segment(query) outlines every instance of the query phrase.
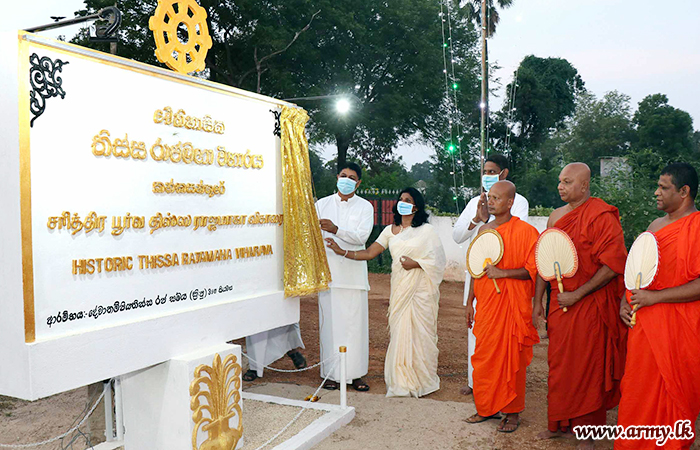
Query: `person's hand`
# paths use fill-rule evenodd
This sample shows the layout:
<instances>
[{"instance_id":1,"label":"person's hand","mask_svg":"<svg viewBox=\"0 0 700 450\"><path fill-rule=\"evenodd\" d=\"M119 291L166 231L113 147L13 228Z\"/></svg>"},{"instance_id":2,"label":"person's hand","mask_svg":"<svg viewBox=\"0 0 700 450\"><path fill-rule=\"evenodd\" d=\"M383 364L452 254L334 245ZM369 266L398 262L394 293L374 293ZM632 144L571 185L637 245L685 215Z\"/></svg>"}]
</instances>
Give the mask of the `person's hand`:
<instances>
[{"instance_id":1,"label":"person's hand","mask_svg":"<svg viewBox=\"0 0 700 450\"><path fill-rule=\"evenodd\" d=\"M322 230L333 234L337 234L338 228L331 220L327 219L320 219L320 225Z\"/></svg>"},{"instance_id":2,"label":"person's hand","mask_svg":"<svg viewBox=\"0 0 700 450\"><path fill-rule=\"evenodd\" d=\"M630 303L634 309L636 305L635 311L637 311L643 307L651 306L659 302L659 291L639 290L635 289L630 291L632 295Z\"/></svg>"},{"instance_id":3,"label":"person's hand","mask_svg":"<svg viewBox=\"0 0 700 450\"><path fill-rule=\"evenodd\" d=\"M576 291L573 292L568 292L558 293L557 300L561 308L570 307L582 299Z\"/></svg>"},{"instance_id":4,"label":"person's hand","mask_svg":"<svg viewBox=\"0 0 700 450\"><path fill-rule=\"evenodd\" d=\"M542 321L546 323L546 319L544 316L544 308L541 302L535 302L535 304L533 307L532 318L533 326L537 329L539 329L540 322Z\"/></svg>"},{"instance_id":5,"label":"person's hand","mask_svg":"<svg viewBox=\"0 0 700 450\"><path fill-rule=\"evenodd\" d=\"M493 265L489 264L485 267L485 272L486 276L490 279L494 279L505 278L505 271Z\"/></svg>"},{"instance_id":6,"label":"person's hand","mask_svg":"<svg viewBox=\"0 0 700 450\"><path fill-rule=\"evenodd\" d=\"M619 314L624 324L630 328L634 327L631 322L633 313L632 308L628 303L624 297L621 301L620 310Z\"/></svg>"},{"instance_id":7,"label":"person's hand","mask_svg":"<svg viewBox=\"0 0 700 450\"><path fill-rule=\"evenodd\" d=\"M471 329L473 325L475 312L473 306L472 302L468 302L466 310L466 320L468 328Z\"/></svg>"},{"instance_id":8,"label":"person's hand","mask_svg":"<svg viewBox=\"0 0 700 450\"><path fill-rule=\"evenodd\" d=\"M405 270L409 270L420 267L418 263L414 260L409 257L405 256L400 257L400 262Z\"/></svg>"},{"instance_id":9,"label":"person's hand","mask_svg":"<svg viewBox=\"0 0 700 450\"><path fill-rule=\"evenodd\" d=\"M478 202L477 208L476 221L481 221L479 222L487 223L490 217L488 210L486 192L482 193Z\"/></svg>"},{"instance_id":10,"label":"person's hand","mask_svg":"<svg viewBox=\"0 0 700 450\"><path fill-rule=\"evenodd\" d=\"M327 238L325 239L326 243L327 247L328 247L335 253L339 255L343 255L347 252L341 248L340 247L334 240L333 238Z\"/></svg>"}]
</instances>

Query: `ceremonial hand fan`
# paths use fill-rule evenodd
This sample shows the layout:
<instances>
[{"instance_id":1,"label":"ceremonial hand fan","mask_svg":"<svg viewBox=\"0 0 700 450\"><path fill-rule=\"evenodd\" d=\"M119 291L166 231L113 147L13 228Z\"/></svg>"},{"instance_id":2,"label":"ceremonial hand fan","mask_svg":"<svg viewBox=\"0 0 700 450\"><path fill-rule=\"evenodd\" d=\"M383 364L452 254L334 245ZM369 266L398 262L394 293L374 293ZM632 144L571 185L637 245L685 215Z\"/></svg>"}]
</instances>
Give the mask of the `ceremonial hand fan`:
<instances>
[{"instance_id":1,"label":"ceremonial hand fan","mask_svg":"<svg viewBox=\"0 0 700 450\"><path fill-rule=\"evenodd\" d=\"M637 289L643 289L649 286L654 280L658 272L659 266L659 257L658 244L654 234L647 231L638 236L630 249L626 262L624 274L625 285L628 290ZM636 325L636 311L632 316L631 325ZM638 308L635 304L634 311Z\"/></svg>"},{"instance_id":2,"label":"ceremonial hand fan","mask_svg":"<svg viewBox=\"0 0 700 450\"><path fill-rule=\"evenodd\" d=\"M576 273L578 268L578 256L573 242L569 236L561 230L556 228L549 228L542 233L539 238L536 245L536 264L539 275L546 281L557 280L560 294L564 292L562 278L572 278ZM567 312L568 308L564 306L563 311Z\"/></svg>"},{"instance_id":3,"label":"ceremonial hand fan","mask_svg":"<svg viewBox=\"0 0 700 450\"><path fill-rule=\"evenodd\" d=\"M467 267L469 272L473 278L481 278L485 273L485 269L488 264L494 265L498 264L503 256L504 249L502 237L495 229L487 229L478 234L472 241L467 252ZM497 293L502 293L495 279L493 280Z\"/></svg>"}]
</instances>

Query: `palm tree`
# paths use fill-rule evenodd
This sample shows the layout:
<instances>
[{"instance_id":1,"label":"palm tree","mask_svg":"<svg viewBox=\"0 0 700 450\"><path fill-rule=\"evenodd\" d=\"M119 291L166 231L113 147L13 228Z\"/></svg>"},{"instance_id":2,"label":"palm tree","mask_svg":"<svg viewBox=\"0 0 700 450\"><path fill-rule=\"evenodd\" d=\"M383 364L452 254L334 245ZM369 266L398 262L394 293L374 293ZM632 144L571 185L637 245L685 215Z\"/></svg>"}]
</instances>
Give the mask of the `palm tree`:
<instances>
[{"instance_id":1,"label":"palm tree","mask_svg":"<svg viewBox=\"0 0 700 450\"><path fill-rule=\"evenodd\" d=\"M500 20L498 9L494 7L494 0L486 0L487 30L486 37L489 38L495 34L497 26ZM471 18L477 25L481 25L481 0L468 0L463 7L467 10L467 17ZM495 0L499 8L504 9L508 8L513 5L514 0Z\"/></svg>"}]
</instances>

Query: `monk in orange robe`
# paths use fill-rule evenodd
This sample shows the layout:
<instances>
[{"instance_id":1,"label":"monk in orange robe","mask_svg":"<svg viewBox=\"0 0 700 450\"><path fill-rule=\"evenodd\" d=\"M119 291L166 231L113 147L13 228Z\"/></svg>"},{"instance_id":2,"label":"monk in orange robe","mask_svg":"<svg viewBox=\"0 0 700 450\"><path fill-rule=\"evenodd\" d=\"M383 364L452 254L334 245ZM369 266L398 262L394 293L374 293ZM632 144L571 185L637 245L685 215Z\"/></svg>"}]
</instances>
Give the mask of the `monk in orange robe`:
<instances>
[{"instance_id":1,"label":"monk in orange robe","mask_svg":"<svg viewBox=\"0 0 700 450\"><path fill-rule=\"evenodd\" d=\"M619 318L619 301L624 291L623 274L627 255L618 210L599 199L590 196L590 170L584 163L574 163L566 166L560 173L558 189L561 197L568 204L552 212L547 226L561 229L572 239L578 254L578 270L574 277L563 279L564 293L559 293L557 282L553 280L548 321L549 346L548 357L549 368L548 389L548 430L539 434L538 438L550 438L569 432L577 425L606 425L606 411L618 405L620 396L619 385L623 375L626 340L626 328ZM543 315L542 297L547 284L538 276L532 322L536 324ZM580 442L578 448L593 448L593 440L587 439Z\"/></svg>"},{"instance_id":2,"label":"monk in orange robe","mask_svg":"<svg viewBox=\"0 0 700 450\"><path fill-rule=\"evenodd\" d=\"M472 279L468 296L467 321L471 329L474 317L473 301L476 295L479 299L479 319L474 326L476 345L472 359L474 382L473 395L477 413L468 419L467 423L478 423L491 418L498 418L499 411L505 414L497 430L503 432L514 432L519 425L519 415L525 408L526 369L533 357L532 346L539 342L539 336L532 323L532 300L537 273L534 250L539 235L535 228L510 213L515 197L515 187L510 181L500 181L493 185L488 194L488 211L496 217L494 221L482 227L482 229L494 229L502 236L504 248L503 257L497 265L487 265L484 278ZM501 293L497 293L493 280L498 282Z\"/></svg>"},{"instance_id":3,"label":"monk in orange robe","mask_svg":"<svg viewBox=\"0 0 700 450\"><path fill-rule=\"evenodd\" d=\"M674 163L663 169L656 189L657 207L667 214L652 222L648 229L656 235L659 248L659 270L653 283L645 289L629 291L620 306L620 314L624 323L631 327L629 335L627 364L622 384L622 395L618 415L618 424L624 427L656 425L670 426L675 435L657 447L657 440L640 440L618 439L615 443L615 449L689 449L695 439L690 435L700 412L700 214L694 204L698 189L698 175L693 167L684 163ZM627 300L637 308L636 326L630 326L632 310ZM676 425L680 420L687 422Z\"/></svg>"}]
</instances>

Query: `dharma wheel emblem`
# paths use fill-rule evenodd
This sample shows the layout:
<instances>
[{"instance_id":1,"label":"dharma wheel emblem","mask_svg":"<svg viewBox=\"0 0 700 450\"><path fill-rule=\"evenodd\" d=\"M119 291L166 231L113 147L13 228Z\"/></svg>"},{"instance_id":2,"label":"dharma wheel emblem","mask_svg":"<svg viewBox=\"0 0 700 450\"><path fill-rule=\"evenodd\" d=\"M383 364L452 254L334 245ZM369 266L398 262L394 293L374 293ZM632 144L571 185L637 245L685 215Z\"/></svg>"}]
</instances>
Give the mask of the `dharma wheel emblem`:
<instances>
[{"instance_id":1,"label":"dharma wheel emblem","mask_svg":"<svg viewBox=\"0 0 700 450\"><path fill-rule=\"evenodd\" d=\"M237 357L230 353L222 362L220 355L216 353L211 367L203 364L194 369L194 378L190 385L190 393L191 399L190 406L193 413L192 418L195 424L192 437L192 450L230 450L235 449L243 434L241 399L241 367L237 362ZM197 443L200 429L203 433L207 433L207 438L198 448ZM238 416L238 425L231 429L229 420Z\"/></svg>"},{"instance_id":2,"label":"dharma wheel emblem","mask_svg":"<svg viewBox=\"0 0 700 450\"><path fill-rule=\"evenodd\" d=\"M207 14L206 10L197 4L195 0L159 0L155 13L149 20L149 28L153 33L157 48L155 54L159 62L163 63L173 70L185 74L204 70L207 51L211 48L212 42L206 22ZM182 34L178 38L178 28Z\"/></svg>"}]
</instances>

